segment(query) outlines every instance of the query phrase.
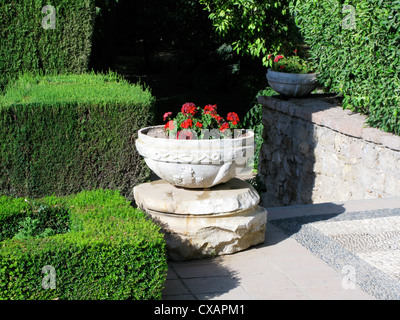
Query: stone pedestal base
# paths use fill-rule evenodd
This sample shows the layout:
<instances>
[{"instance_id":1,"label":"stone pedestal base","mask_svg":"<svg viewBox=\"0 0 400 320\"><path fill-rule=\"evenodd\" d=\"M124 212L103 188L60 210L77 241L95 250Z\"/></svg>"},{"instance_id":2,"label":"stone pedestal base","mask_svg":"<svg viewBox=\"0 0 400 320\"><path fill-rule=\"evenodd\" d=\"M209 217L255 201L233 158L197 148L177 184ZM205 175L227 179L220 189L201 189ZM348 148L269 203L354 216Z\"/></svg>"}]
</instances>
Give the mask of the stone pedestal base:
<instances>
[{"instance_id":1,"label":"stone pedestal base","mask_svg":"<svg viewBox=\"0 0 400 320\"><path fill-rule=\"evenodd\" d=\"M165 233L165 237L169 258L173 260L182 260L234 253L264 242L267 217L267 213L264 208L258 206L260 199L258 194L251 185L244 181L235 178L226 183L214 187L208 190L198 189L185 189L173 186L162 180L140 185L134 188L134 195L137 205L145 211L156 222L160 225Z\"/></svg>"}]
</instances>

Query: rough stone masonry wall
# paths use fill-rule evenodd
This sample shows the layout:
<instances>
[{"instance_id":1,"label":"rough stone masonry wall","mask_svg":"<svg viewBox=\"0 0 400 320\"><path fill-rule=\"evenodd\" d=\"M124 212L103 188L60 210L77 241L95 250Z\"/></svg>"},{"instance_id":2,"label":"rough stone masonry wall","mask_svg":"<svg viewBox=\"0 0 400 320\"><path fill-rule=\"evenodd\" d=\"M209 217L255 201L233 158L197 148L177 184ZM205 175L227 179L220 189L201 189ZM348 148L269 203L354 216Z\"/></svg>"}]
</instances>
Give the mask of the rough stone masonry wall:
<instances>
[{"instance_id":1,"label":"rough stone masonry wall","mask_svg":"<svg viewBox=\"0 0 400 320\"><path fill-rule=\"evenodd\" d=\"M261 195L261 204L268 207L327 202L339 202L354 199L380 198L400 195L400 137L365 125L365 116L342 109L327 98L319 97L286 100L269 97L259 97L258 101L263 105L264 142L260 155L259 176L266 187L267 191Z\"/></svg>"}]
</instances>

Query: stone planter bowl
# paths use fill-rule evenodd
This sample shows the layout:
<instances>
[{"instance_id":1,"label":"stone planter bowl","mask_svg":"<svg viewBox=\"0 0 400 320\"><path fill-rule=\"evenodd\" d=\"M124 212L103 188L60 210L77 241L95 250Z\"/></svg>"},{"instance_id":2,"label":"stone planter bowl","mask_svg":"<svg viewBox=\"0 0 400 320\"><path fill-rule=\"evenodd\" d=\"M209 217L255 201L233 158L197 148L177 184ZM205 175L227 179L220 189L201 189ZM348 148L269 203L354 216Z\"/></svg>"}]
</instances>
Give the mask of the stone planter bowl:
<instances>
[{"instance_id":1,"label":"stone planter bowl","mask_svg":"<svg viewBox=\"0 0 400 320\"><path fill-rule=\"evenodd\" d=\"M254 153L254 132L248 129L245 135L240 137L228 139L196 140L182 140L154 137L146 134L153 128L163 128L163 126L142 128L138 133L138 138L135 143L139 154L144 157L146 163L152 171L162 179L176 186L188 188L208 188L228 181L233 178L246 167L249 159L253 157Z\"/></svg>"},{"instance_id":2,"label":"stone planter bowl","mask_svg":"<svg viewBox=\"0 0 400 320\"><path fill-rule=\"evenodd\" d=\"M269 84L273 90L280 94L291 97L298 97L306 95L310 93L315 90L318 84L317 78L315 73L311 74L300 74L280 72L273 71L273 70L269 68L266 76Z\"/></svg>"}]
</instances>

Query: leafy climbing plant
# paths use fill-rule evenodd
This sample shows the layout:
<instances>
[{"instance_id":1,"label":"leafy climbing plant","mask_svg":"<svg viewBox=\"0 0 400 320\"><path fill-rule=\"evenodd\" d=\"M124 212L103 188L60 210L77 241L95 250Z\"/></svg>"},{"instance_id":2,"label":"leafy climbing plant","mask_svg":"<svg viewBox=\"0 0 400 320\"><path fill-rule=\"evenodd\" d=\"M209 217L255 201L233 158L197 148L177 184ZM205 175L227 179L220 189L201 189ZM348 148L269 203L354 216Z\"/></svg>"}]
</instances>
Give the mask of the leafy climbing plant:
<instances>
[{"instance_id":1,"label":"leafy climbing plant","mask_svg":"<svg viewBox=\"0 0 400 320\"><path fill-rule=\"evenodd\" d=\"M268 54L286 53L294 47L300 40L295 24L289 12L289 1L281 0L199 0L209 12L209 17L213 24L216 32L228 42L238 54L247 55L262 59L264 66L270 66L270 62L267 58Z\"/></svg>"},{"instance_id":2,"label":"leafy climbing plant","mask_svg":"<svg viewBox=\"0 0 400 320\"><path fill-rule=\"evenodd\" d=\"M343 108L362 113L367 114L367 125L400 135L400 1L396 0L375 1L371 0L348 0L344 1L334 0L295 0L289 7L304 38L305 43L310 47L309 53L310 59L317 68L319 82L328 90L339 94L343 97L342 104Z\"/></svg>"},{"instance_id":3,"label":"leafy climbing plant","mask_svg":"<svg viewBox=\"0 0 400 320\"><path fill-rule=\"evenodd\" d=\"M259 155L263 142L263 132L264 128L262 122L262 115L263 109L261 104L254 102L254 104L249 110L246 114L243 120L243 126L247 129L251 129L254 131L255 141L255 152L253 161L254 161L253 166L256 172L258 167L259 161ZM258 92L255 98L255 101L258 96L272 96L277 94L272 88L268 87Z\"/></svg>"}]
</instances>

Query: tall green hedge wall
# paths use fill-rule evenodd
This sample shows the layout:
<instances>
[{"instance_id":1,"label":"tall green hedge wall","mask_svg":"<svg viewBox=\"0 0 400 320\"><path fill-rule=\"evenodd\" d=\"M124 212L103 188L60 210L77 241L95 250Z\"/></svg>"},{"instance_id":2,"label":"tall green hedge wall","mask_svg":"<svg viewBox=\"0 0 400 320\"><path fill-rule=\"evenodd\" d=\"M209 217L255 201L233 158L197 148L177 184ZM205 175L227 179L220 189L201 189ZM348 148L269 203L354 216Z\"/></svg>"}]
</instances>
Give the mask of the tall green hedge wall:
<instances>
[{"instance_id":1,"label":"tall green hedge wall","mask_svg":"<svg viewBox=\"0 0 400 320\"><path fill-rule=\"evenodd\" d=\"M46 72L52 71L80 73L86 71L88 66L91 52L93 29L96 13L95 0L54 0L50 1L40 0L1 0L0 6L0 90L4 89L8 82L15 79L19 72L33 71L37 72L41 71ZM55 10L54 29L48 27L53 20L49 20L52 11L41 12L46 5L52 5Z\"/></svg>"},{"instance_id":2,"label":"tall green hedge wall","mask_svg":"<svg viewBox=\"0 0 400 320\"><path fill-rule=\"evenodd\" d=\"M348 0L344 1L332 0L298 0L292 2L291 8L305 40L311 47L310 51L312 58L317 66L321 82L333 91L344 95L343 106L351 110L368 114L368 122L371 126L378 127L386 131L400 134L400 0Z\"/></svg>"},{"instance_id":3,"label":"tall green hedge wall","mask_svg":"<svg viewBox=\"0 0 400 320\"><path fill-rule=\"evenodd\" d=\"M114 73L104 74L92 74L75 75L37 76L25 75L8 88L6 93L0 101L0 194L15 196L23 196L40 197L53 194L64 195L97 188L116 189L133 201L132 187L148 178L149 170L136 150L134 143L138 130L152 123L154 99L150 91L139 84L132 85Z\"/></svg>"}]
</instances>

